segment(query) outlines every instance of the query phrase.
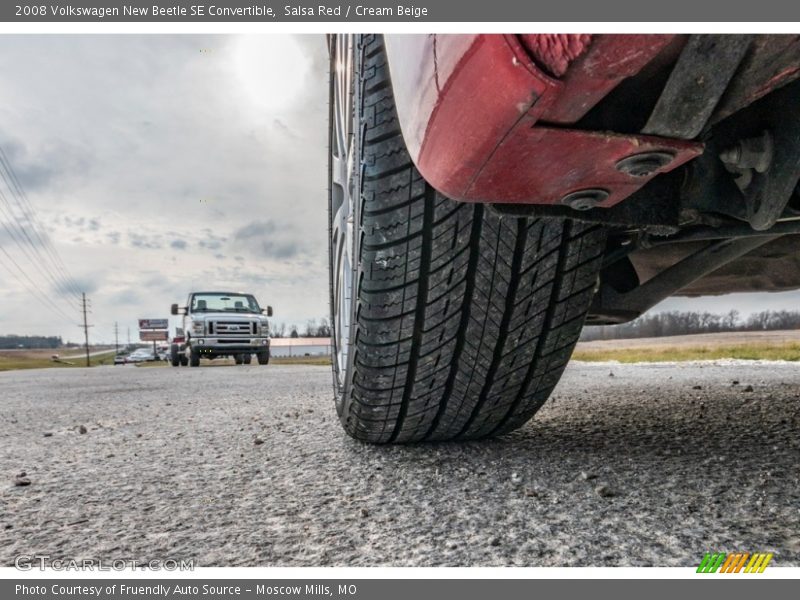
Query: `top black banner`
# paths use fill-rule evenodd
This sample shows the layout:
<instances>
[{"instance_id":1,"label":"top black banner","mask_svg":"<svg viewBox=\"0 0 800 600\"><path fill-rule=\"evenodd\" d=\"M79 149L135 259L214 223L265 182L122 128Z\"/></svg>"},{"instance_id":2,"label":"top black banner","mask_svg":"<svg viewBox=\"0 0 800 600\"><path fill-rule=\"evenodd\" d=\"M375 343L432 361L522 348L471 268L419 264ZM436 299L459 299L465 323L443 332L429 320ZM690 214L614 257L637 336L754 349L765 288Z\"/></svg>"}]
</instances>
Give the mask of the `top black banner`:
<instances>
[{"instance_id":1,"label":"top black banner","mask_svg":"<svg viewBox=\"0 0 800 600\"><path fill-rule=\"evenodd\" d=\"M709 0L672 0L660 3L637 0L546 0L537 2L514 0L415 0L410 1L364 0L359 2L325 1L224 0L203 2L195 0L71 0L49 0L34 2L28 0L0 4L0 22L300 22L334 23L353 22L592 22L779 22L783 24L800 21L800 4L777 0L713 2Z\"/></svg>"}]
</instances>

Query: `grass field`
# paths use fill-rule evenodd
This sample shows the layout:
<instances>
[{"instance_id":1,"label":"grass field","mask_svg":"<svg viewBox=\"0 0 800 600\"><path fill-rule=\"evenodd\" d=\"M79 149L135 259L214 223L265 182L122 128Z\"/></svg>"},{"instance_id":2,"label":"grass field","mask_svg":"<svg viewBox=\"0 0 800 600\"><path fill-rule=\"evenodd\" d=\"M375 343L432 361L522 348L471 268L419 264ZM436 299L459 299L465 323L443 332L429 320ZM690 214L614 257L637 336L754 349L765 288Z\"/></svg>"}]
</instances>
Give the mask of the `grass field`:
<instances>
[{"instance_id":1,"label":"grass field","mask_svg":"<svg viewBox=\"0 0 800 600\"><path fill-rule=\"evenodd\" d=\"M573 355L574 360L593 362L617 361L623 363L650 362L672 362L727 359L800 361L800 331L785 332L751 332L731 334L712 334L624 340L605 340L579 343ZM0 371L42 368L83 368L85 360L81 354L71 349L68 353L63 350L40 350L0 351ZM332 358L324 356L271 357L270 365L314 365L329 366ZM113 364L114 350L90 357L92 366ZM236 366L232 359L210 361L202 361L202 366ZM168 361L137 363L136 367L157 368L170 366ZM54 362L50 357L56 353L60 354L61 360L70 362Z\"/></svg>"},{"instance_id":2,"label":"grass field","mask_svg":"<svg viewBox=\"0 0 800 600\"><path fill-rule=\"evenodd\" d=\"M62 350L26 350L0 351L0 371L45 368L68 368L85 367L85 357L71 348L67 354ZM90 357L90 364L93 366L113 364L114 349ZM55 353L60 356L60 361L55 361L51 358Z\"/></svg>"},{"instance_id":3,"label":"grass field","mask_svg":"<svg viewBox=\"0 0 800 600\"><path fill-rule=\"evenodd\" d=\"M593 362L617 361L624 363L647 362L672 362L727 359L800 361L800 343L790 343L779 345L764 343L744 343L740 344L705 346L644 347L640 346L628 348L577 349L573 355L574 360ZM620 340L620 345L625 341Z\"/></svg>"},{"instance_id":4,"label":"grass field","mask_svg":"<svg viewBox=\"0 0 800 600\"><path fill-rule=\"evenodd\" d=\"M275 364L284 365L294 364L311 365L322 365L331 366L331 357L326 355L321 355L319 356L306 356L284 357L272 357L270 362Z\"/></svg>"}]
</instances>

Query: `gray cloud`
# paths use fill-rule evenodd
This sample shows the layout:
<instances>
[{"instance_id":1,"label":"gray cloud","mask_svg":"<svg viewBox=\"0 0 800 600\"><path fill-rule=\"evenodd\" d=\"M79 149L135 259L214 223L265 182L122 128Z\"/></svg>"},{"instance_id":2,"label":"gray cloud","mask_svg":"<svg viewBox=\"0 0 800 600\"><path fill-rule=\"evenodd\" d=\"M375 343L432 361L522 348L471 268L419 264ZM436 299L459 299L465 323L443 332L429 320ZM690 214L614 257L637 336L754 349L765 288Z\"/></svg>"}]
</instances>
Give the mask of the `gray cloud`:
<instances>
[{"instance_id":1,"label":"gray cloud","mask_svg":"<svg viewBox=\"0 0 800 600\"><path fill-rule=\"evenodd\" d=\"M297 256L300 250L299 244L294 242L275 242L267 240L260 242L257 246L258 252L260 256L278 259L288 259Z\"/></svg>"},{"instance_id":2,"label":"gray cloud","mask_svg":"<svg viewBox=\"0 0 800 600\"><path fill-rule=\"evenodd\" d=\"M262 220L253 222L235 231L233 237L236 243L236 247L242 250L247 250L261 257L282 260L297 257L303 248L301 237L294 234L295 228L292 224L279 224L271 220Z\"/></svg>"},{"instance_id":3,"label":"gray cloud","mask_svg":"<svg viewBox=\"0 0 800 600\"><path fill-rule=\"evenodd\" d=\"M161 237L157 235L152 235L133 232L128 232L128 237L132 247L142 249L158 249L162 248L162 244Z\"/></svg>"},{"instance_id":4,"label":"gray cloud","mask_svg":"<svg viewBox=\"0 0 800 600\"><path fill-rule=\"evenodd\" d=\"M82 216L76 217L65 214L60 217L58 217L53 221L67 229L83 233L90 232L95 232L101 230L101 223L99 217L90 217Z\"/></svg>"},{"instance_id":5,"label":"gray cloud","mask_svg":"<svg viewBox=\"0 0 800 600\"><path fill-rule=\"evenodd\" d=\"M143 300L142 290L138 288L129 287L113 293L109 296L109 300L119 307L124 306L134 307L140 305Z\"/></svg>"},{"instance_id":6,"label":"gray cloud","mask_svg":"<svg viewBox=\"0 0 800 600\"><path fill-rule=\"evenodd\" d=\"M256 221L236 230L233 235L235 239L240 241L245 240L249 240L253 238L260 238L266 235L274 233L276 229L276 225L271 221Z\"/></svg>"},{"instance_id":7,"label":"gray cloud","mask_svg":"<svg viewBox=\"0 0 800 600\"><path fill-rule=\"evenodd\" d=\"M87 294L91 294L98 290L98 289L103 277L93 276L88 274L81 277L72 279L75 286L79 291ZM54 292L60 295L67 296L76 292L72 288L59 281L57 285L51 286Z\"/></svg>"},{"instance_id":8,"label":"gray cloud","mask_svg":"<svg viewBox=\"0 0 800 600\"><path fill-rule=\"evenodd\" d=\"M170 243L170 247L174 249L180 250L184 250L186 249L188 245L186 241L181 239L175 239Z\"/></svg>"},{"instance_id":9,"label":"gray cloud","mask_svg":"<svg viewBox=\"0 0 800 600\"><path fill-rule=\"evenodd\" d=\"M0 131L0 139L3 139L3 148L23 188L33 193L46 188L72 171L88 168L89 164L83 152L77 152L75 147L69 141L51 138L42 147L32 148L14 136L12 132L5 129Z\"/></svg>"},{"instance_id":10,"label":"gray cloud","mask_svg":"<svg viewBox=\"0 0 800 600\"><path fill-rule=\"evenodd\" d=\"M210 240L202 239L197 242L198 246L211 250L219 250L222 246L222 241L213 239Z\"/></svg>"}]
</instances>

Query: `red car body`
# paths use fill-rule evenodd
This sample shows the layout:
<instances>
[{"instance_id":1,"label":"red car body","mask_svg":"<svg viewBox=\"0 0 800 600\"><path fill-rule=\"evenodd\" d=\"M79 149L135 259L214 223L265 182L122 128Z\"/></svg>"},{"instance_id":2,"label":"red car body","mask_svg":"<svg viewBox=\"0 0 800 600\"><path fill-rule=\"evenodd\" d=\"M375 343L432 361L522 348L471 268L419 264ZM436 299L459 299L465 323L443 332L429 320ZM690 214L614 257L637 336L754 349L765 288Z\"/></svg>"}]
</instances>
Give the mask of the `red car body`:
<instances>
[{"instance_id":1,"label":"red car body","mask_svg":"<svg viewBox=\"0 0 800 600\"><path fill-rule=\"evenodd\" d=\"M685 43L687 35L596 35L568 34L488 35L385 35L396 104L403 134L415 165L430 184L455 201L557 205L584 191L597 192L597 207L609 207L620 202L660 173L668 172L703 153L702 142L646 135L572 128L625 79L674 61ZM748 103L797 75L796 69L772 74L761 86L741 93ZM664 163L649 169L629 169L631 159L656 155Z\"/></svg>"}]
</instances>

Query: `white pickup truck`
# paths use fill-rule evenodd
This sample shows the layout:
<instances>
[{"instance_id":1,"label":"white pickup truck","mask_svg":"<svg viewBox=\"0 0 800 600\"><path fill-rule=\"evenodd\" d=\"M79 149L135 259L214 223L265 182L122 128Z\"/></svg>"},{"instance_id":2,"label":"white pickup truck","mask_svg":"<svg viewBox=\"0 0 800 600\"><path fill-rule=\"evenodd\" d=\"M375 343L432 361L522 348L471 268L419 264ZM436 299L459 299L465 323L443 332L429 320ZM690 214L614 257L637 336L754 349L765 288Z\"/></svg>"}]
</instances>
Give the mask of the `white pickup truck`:
<instances>
[{"instance_id":1,"label":"white pickup truck","mask_svg":"<svg viewBox=\"0 0 800 600\"><path fill-rule=\"evenodd\" d=\"M268 364L270 357L270 338L268 317L272 317L272 307L261 308L253 295L239 292L226 292L213 291L190 293L186 306L172 305L171 311L172 315L183 315L183 327L184 337L173 339L170 358L172 366L188 365L192 367L199 366L201 358L211 359L223 357L233 357L237 364L250 364L254 353L260 365Z\"/></svg>"}]
</instances>

